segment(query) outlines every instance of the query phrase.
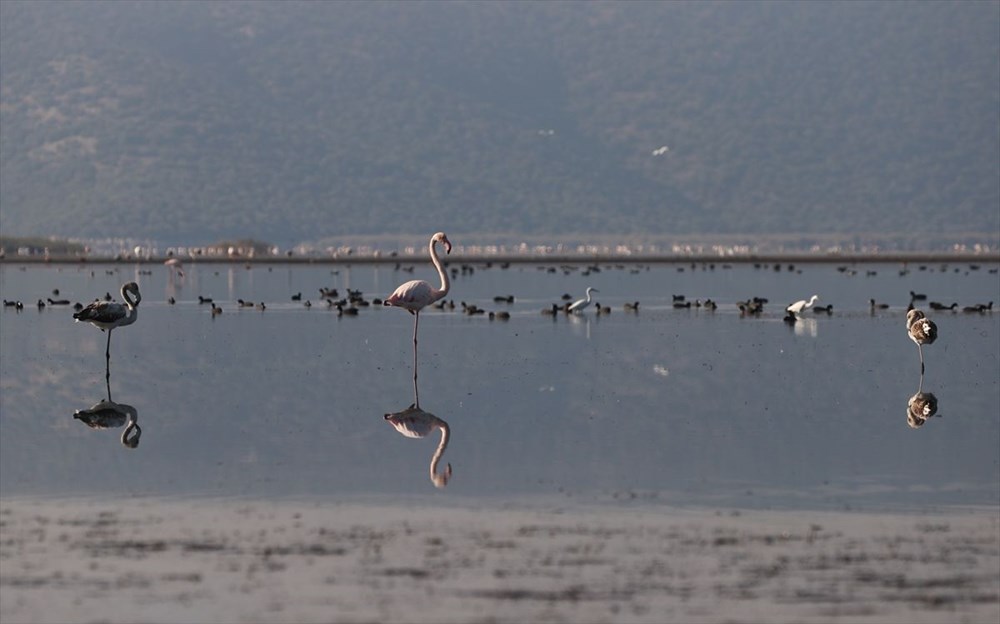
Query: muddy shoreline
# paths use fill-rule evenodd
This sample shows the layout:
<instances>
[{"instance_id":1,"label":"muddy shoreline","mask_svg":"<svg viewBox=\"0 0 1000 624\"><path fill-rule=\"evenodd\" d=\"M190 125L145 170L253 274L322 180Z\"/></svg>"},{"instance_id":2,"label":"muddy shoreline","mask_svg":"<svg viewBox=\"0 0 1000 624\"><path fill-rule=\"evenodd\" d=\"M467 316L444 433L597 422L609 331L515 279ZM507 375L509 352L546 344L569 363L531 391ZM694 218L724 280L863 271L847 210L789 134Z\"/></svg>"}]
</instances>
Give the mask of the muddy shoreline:
<instances>
[{"instance_id":1,"label":"muddy shoreline","mask_svg":"<svg viewBox=\"0 0 1000 624\"><path fill-rule=\"evenodd\" d=\"M0 500L0 619L6 624L41 622L738 622L995 622L1000 616L1000 510L991 507L914 513L698 510L664 507L524 508L482 505L437 507L422 503L391 504L206 500L76 500L7 498Z\"/></svg>"}]
</instances>

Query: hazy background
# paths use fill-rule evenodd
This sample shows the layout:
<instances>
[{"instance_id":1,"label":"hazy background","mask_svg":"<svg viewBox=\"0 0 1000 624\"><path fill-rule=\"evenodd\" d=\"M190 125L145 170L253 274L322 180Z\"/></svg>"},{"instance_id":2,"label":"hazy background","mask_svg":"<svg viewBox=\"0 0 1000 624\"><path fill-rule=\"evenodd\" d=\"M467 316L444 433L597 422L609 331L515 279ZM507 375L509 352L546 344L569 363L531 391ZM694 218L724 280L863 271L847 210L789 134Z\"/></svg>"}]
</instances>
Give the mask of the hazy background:
<instances>
[{"instance_id":1,"label":"hazy background","mask_svg":"<svg viewBox=\"0 0 1000 624\"><path fill-rule=\"evenodd\" d=\"M283 245L348 236L419 234L445 228L454 238L576 235L607 238L672 234L876 234L913 236L927 244L944 239L1000 238L1000 2L569 3L25 2L4 0L0 5L0 232L7 236L145 237L169 244L209 242L227 237L252 237Z\"/></svg>"}]
</instances>

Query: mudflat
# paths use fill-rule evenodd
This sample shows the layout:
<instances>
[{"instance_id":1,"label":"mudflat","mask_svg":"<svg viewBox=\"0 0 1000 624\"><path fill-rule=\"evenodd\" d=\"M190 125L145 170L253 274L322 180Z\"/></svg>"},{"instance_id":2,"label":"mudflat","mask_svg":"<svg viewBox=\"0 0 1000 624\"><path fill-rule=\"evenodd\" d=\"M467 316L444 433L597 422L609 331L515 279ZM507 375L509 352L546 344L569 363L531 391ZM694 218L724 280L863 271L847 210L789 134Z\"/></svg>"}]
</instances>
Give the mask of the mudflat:
<instances>
[{"instance_id":1,"label":"mudflat","mask_svg":"<svg viewBox=\"0 0 1000 624\"><path fill-rule=\"evenodd\" d=\"M997 622L1000 618L1000 511L996 507L939 509L928 513L899 513L708 510L664 507L451 505L220 500L127 499L123 500L3 498L0 502L0 621L9 624L35 622L715 622Z\"/></svg>"}]
</instances>

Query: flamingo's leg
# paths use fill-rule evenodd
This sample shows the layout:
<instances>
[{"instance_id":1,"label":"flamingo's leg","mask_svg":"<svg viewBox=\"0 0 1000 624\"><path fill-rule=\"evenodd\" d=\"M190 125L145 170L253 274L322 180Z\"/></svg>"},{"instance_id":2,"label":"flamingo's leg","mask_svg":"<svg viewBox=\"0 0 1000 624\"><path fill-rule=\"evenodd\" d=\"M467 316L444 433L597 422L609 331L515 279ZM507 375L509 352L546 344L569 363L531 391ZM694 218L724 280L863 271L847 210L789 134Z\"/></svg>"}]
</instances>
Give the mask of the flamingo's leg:
<instances>
[{"instance_id":1,"label":"flamingo's leg","mask_svg":"<svg viewBox=\"0 0 1000 624\"><path fill-rule=\"evenodd\" d=\"M109 328L108 333L106 349L106 382L110 388L110 344L111 331ZM109 392L109 398L110 396L110 390Z\"/></svg>"},{"instance_id":2,"label":"flamingo's leg","mask_svg":"<svg viewBox=\"0 0 1000 624\"><path fill-rule=\"evenodd\" d=\"M413 343L413 367L414 377L413 375L415 390L416 390L418 358L417 357L417 337L419 318L419 311L415 312Z\"/></svg>"}]
</instances>

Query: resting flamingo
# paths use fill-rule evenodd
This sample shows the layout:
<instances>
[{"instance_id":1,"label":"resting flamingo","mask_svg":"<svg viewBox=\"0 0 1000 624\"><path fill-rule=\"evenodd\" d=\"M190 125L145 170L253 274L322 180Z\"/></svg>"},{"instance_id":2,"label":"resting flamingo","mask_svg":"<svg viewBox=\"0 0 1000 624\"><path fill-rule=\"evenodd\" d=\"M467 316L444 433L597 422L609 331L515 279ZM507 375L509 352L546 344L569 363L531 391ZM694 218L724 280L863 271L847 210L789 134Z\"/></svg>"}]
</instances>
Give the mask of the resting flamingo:
<instances>
[{"instance_id":1,"label":"resting flamingo","mask_svg":"<svg viewBox=\"0 0 1000 624\"><path fill-rule=\"evenodd\" d=\"M924 361L922 355L922 344L931 344L937 339L937 328L935 323L927 318L922 310L914 309L907 312L907 329L909 337L917 344L920 357L921 367L921 375L924 371Z\"/></svg>"},{"instance_id":2,"label":"resting flamingo","mask_svg":"<svg viewBox=\"0 0 1000 624\"><path fill-rule=\"evenodd\" d=\"M446 297L450 289L450 283L448 274L444 269L436 251L436 243L441 242L444 246L446 254L450 254L452 246L445 233L437 232L431 238L429 244L429 251L432 262L437 270L441 281L441 286L438 290L423 280L411 280L401 285L383 302L384 306L402 307L414 315L413 343L414 347L414 376L416 379L416 353L419 317L420 310Z\"/></svg>"},{"instance_id":3,"label":"resting flamingo","mask_svg":"<svg viewBox=\"0 0 1000 624\"><path fill-rule=\"evenodd\" d=\"M73 318L78 322L82 321L88 322L102 330L107 332L106 359L106 380L110 380L110 340L112 330L118 327L129 325L135 322L137 318L137 307L141 300L141 296L138 286L135 282L130 282L123 285L120 292L125 303L102 301L95 301L78 312L74 313ZM134 294L134 302L129 294Z\"/></svg>"}]
</instances>

